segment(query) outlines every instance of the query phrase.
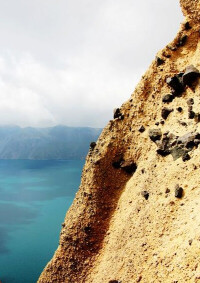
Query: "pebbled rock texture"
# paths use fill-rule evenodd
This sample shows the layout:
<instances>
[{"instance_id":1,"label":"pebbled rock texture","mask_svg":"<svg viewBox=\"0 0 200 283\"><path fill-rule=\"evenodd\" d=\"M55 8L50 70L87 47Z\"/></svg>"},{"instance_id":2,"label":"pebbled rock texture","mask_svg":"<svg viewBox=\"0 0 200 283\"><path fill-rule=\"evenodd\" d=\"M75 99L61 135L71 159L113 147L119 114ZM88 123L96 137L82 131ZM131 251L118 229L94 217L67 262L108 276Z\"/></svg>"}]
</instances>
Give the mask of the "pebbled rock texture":
<instances>
[{"instance_id":1,"label":"pebbled rock texture","mask_svg":"<svg viewBox=\"0 0 200 283\"><path fill-rule=\"evenodd\" d=\"M38 283L48 283L52 282L61 283L86 283L119 282L123 283L138 282L150 283L159 282L200 282L200 146L200 125L199 121L200 103L200 82L199 75L192 75L192 84L189 75L183 75L189 70L196 74L200 69L200 1L180 0L182 9L186 18L175 39L156 55L159 59L154 60L136 88L130 99L114 112L114 119L106 126L93 149L89 153L83 170L81 184L74 201L67 214L61 230L59 246L52 259L46 266L39 279ZM161 116L162 110L166 106L172 110L164 122ZM174 99L167 99L168 106L163 101L163 97L171 92ZM141 124L146 131L139 131ZM192 110L194 117L189 119Z\"/></svg>"}]
</instances>

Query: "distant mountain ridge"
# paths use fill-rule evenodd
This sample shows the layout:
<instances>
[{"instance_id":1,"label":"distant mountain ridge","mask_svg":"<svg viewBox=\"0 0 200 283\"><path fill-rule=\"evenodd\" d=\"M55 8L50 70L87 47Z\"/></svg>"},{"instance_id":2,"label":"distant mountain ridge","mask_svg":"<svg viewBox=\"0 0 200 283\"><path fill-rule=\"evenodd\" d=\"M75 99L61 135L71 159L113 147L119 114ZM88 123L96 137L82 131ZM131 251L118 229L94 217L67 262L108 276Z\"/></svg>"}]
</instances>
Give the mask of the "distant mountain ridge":
<instances>
[{"instance_id":1,"label":"distant mountain ridge","mask_svg":"<svg viewBox=\"0 0 200 283\"><path fill-rule=\"evenodd\" d=\"M82 127L78 127L58 126L46 128L34 128L32 127L22 128L18 126L0 126L0 159L36 159L40 160L53 159L84 159L87 154L89 147L91 141L96 141L101 132L102 129L96 128Z\"/></svg>"}]
</instances>

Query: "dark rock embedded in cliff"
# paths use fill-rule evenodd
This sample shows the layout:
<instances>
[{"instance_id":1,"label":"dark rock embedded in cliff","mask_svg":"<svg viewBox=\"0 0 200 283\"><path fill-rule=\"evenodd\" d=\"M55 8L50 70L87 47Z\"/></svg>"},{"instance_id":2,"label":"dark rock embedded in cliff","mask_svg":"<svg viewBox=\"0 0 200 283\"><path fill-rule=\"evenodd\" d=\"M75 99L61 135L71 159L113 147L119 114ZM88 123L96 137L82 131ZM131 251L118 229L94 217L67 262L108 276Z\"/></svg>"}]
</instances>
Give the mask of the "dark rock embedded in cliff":
<instances>
[{"instance_id":1,"label":"dark rock embedded in cliff","mask_svg":"<svg viewBox=\"0 0 200 283\"><path fill-rule=\"evenodd\" d=\"M189 98L187 101L187 105L190 106L192 106L194 103L194 99L193 98Z\"/></svg>"},{"instance_id":2,"label":"dark rock embedded in cliff","mask_svg":"<svg viewBox=\"0 0 200 283\"><path fill-rule=\"evenodd\" d=\"M120 108L115 108L117 109L114 109L113 113L114 111L114 119L119 119L123 120L124 118L124 116L121 112Z\"/></svg>"},{"instance_id":3,"label":"dark rock embedded in cliff","mask_svg":"<svg viewBox=\"0 0 200 283\"><path fill-rule=\"evenodd\" d=\"M150 129L149 132L149 136L152 141L155 142L158 140L160 140L162 135L161 129Z\"/></svg>"},{"instance_id":4,"label":"dark rock embedded in cliff","mask_svg":"<svg viewBox=\"0 0 200 283\"><path fill-rule=\"evenodd\" d=\"M195 112L193 110L189 110L188 113L188 119L194 119L195 117Z\"/></svg>"},{"instance_id":5,"label":"dark rock embedded in cliff","mask_svg":"<svg viewBox=\"0 0 200 283\"><path fill-rule=\"evenodd\" d=\"M180 137L176 136L171 133L167 132L163 134L163 138L159 140L154 141L158 147L157 152L158 154L164 157L170 154L171 154L174 160L176 160L181 157L182 157L183 161L186 161L190 159L190 157L188 153L192 150L197 148L200 143L200 134L198 133L190 132Z\"/></svg>"},{"instance_id":6,"label":"dark rock embedded in cliff","mask_svg":"<svg viewBox=\"0 0 200 283\"><path fill-rule=\"evenodd\" d=\"M198 133L190 132L182 136L177 139L178 144L183 144L185 145L189 143L187 142L190 142L194 140L194 139L199 137L199 134Z\"/></svg>"},{"instance_id":7,"label":"dark rock embedded in cliff","mask_svg":"<svg viewBox=\"0 0 200 283\"><path fill-rule=\"evenodd\" d=\"M190 155L186 152L185 152L182 157L182 159L184 162L190 160L191 159Z\"/></svg>"},{"instance_id":8,"label":"dark rock embedded in cliff","mask_svg":"<svg viewBox=\"0 0 200 283\"><path fill-rule=\"evenodd\" d=\"M164 107L161 112L161 115L164 120L166 120L171 112L173 112L173 109L171 109Z\"/></svg>"},{"instance_id":9,"label":"dark rock embedded in cliff","mask_svg":"<svg viewBox=\"0 0 200 283\"><path fill-rule=\"evenodd\" d=\"M135 162L131 161L127 161L129 160L125 161L122 161L120 164L120 168L122 168L125 172L129 174L133 174L137 169L137 164Z\"/></svg>"},{"instance_id":10,"label":"dark rock embedded in cliff","mask_svg":"<svg viewBox=\"0 0 200 283\"><path fill-rule=\"evenodd\" d=\"M195 115L194 119L196 123L199 123L200 121L200 113L195 113Z\"/></svg>"},{"instance_id":11,"label":"dark rock embedded in cliff","mask_svg":"<svg viewBox=\"0 0 200 283\"><path fill-rule=\"evenodd\" d=\"M198 78L199 78L200 75L199 70L192 65L191 65L187 67L184 74L183 75L183 83L186 85L191 86L194 81Z\"/></svg>"},{"instance_id":12,"label":"dark rock embedded in cliff","mask_svg":"<svg viewBox=\"0 0 200 283\"><path fill-rule=\"evenodd\" d=\"M163 96L162 101L164 103L169 103L173 101L174 97L175 96L171 94L167 94Z\"/></svg>"},{"instance_id":13,"label":"dark rock embedded in cliff","mask_svg":"<svg viewBox=\"0 0 200 283\"><path fill-rule=\"evenodd\" d=\"M169 137L165 136L161 141L157 142L158 149L157 152L159 155L163 156L163 157L168 155L169 153L170 155L170 148L169 144L170 140Z\"/></svg>"},{"instance_id":14,"label":"dark rock embedded in cliff","mask_svg":"<svg viewBox=\"0 0 200 283\"><path fill-rule=\"evenodd\" d=\"M187 142L185 146L187 149L192 150L194 148L195 144L194 140L190 140L192 141Z\"/></svg>"},{"instance_id":15,"label":"dark rock embedded in cliff","mask_svg":"<svg viewBox=\"0 0 200 283\"><path fill-rule=\"evenodd\" d=\"M178 198L182 198L183 194L183 188L178 185L176 185L175 188L175 197Z\"/></svg>"},{"instance_id":16,"label":"dark rock embedded in cliff","mask_svg":"<svg viewBox=\"0 0 200 283\"><path fill-rule=\"evenodd\" d=\"M91 142L90 145L90 149L93 150L96 146L96 142Z\"/></svg>"},{"instance_id":17,"label":"dark rock embedded in cliff","mask_svg":"<svg viewBox=\"0 0 200 283\"><path fill-rule=\"evenodd\" d=\"M182 107L178 107L177 110L177 111L181 113L183 111Z\"/></svg>"},{"instance_id":18,"label":"dark rock embedded in cliff","mask_svg":"<svg viewBox=\"0 0 200 283\"><path fill-rule=\"evenodd\" d=\"M143 133L145 131L145 127L143 125L137 130L141 133Z\"/></svg>"},{"instance_id":19,"label":"dark rock embedded in cliff","mask_svg":"<svg viewBox=\"0 0 200 283\"><path fill-rule=\"evenodd\" d=\"M119 158L115 158L117 159L112 162L112 166L116 169L121 169L127 173L129 174L133 174L137 169L137 165L134 161L130 160L126 160L126 161L121 157Z\"/></svg>"},{"instance_id":20,"label":"dark rock embedded in cliff","mask_svg":"<svg viewBox=\"0 0 200 283\"><path fill-rule=\"evenodd\" d=\"M176 47L184 46L187 40L188 36L187 35L183 35L181 36L180 36L176 45L178 46Z\"/></svg>"},{"instance_id":21,"label":"dark rock embedded in cliff","mask_svg":"<svg viewBox=\"0 0 200 283\"><path fill-rule=\"evenodd\" d=\"M181 157L182 157L185 152L184 148L179 146L175 146L177 147L172 148L170 152L171 152L172 158L173 156L174 161Z\"/></svg>"},{"instance_id":22,"label":"dark rock embedded in cliff","mask_svg":"<svg viewBox=\"0 0 200 283\"><path fill-rule=\"evenodd\" d=\"M167 84L171 87L174 92L174 95L180 95L184 90L184 86L183 84L181 75L175 75L175 76L167 78L166 83L167 81Z\"/></svg>"},{"instance_id":23,"label":"dark rock embedded in cliff","mask_svg":"<svg viewBox=\"0 0 200 283\"><path fill-rule=\"evenodd\" d=\"M146 191L142 191L141 194L147 201L149 197L149 193Z\"/></svg>"},{"instance_id":24,"label":"dark rock embedded in cliff","mask_svg":"<svg viewBox=\"0 0 200 283\"><path fill-rule=\"evenodd\" d=\"M188 23L187 21L184 25L185 30L190 30L191 28L189 21Z\"/></svg>"},{"instance_id":25,"label":"dark rock embedded in cliff","mask_svg":"<svg viewBox=\"0 0 200 283\"><path fill-rule=\"evenodd\" d=\"M158 66L162 65L165 61L161 58L160 57L156 57L156 62L157 66Z\"/></svg>"}]
</instances>

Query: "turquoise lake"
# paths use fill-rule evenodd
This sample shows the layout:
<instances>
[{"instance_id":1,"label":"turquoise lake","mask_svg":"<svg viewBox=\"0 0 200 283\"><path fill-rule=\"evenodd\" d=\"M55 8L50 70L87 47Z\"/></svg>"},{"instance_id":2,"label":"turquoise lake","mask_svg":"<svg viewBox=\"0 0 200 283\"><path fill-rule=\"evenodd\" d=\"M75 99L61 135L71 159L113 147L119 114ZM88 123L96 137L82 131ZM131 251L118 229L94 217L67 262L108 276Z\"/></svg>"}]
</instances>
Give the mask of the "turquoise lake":
<instances>
[{"instance_id":1,"label":"turquoise lake","mask_svg":"<svg viewBox=\"0 0 200 283\"><path fill-rule=\"evenodd\" d=\"M60 229L67 210L70 206L77 191L80 183L81 174L84 161L59 161L53 160L49 161L27 160L0 160L0 280L4 283L35 283L46 264L51 258L58 245Z\"/></svg>"}]
</instances>

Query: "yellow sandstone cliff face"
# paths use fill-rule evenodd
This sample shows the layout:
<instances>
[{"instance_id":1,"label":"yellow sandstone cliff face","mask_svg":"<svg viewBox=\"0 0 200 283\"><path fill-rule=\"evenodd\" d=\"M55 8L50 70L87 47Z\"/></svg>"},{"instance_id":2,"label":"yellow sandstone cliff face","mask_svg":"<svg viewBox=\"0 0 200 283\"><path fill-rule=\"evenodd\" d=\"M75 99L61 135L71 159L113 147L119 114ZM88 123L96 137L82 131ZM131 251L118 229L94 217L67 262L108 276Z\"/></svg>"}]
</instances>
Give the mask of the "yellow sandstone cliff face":
<instances>
[{"instance_id":1,"label":"yellow sandstone cliff face","mask_svg":"<svg viewBox=\"0 0 200 283\"><path fill-rule=\"evenodd\" d=\"M157 54L157 59L153 62L137 87L130 100L123 104L119 110L115 112L115 119L109 122L107 126L103 131L95 147L90 150L83 171L80 188L72 205L65 218L60 237L60 244L53 258L47 265L39 279L38 283L55 282L121 283L132 282L200 282L200 145L200 114L200 81L198 71L200 67L200 0L180 0L181 6L186 19L174 41Z\"/></svg>"}]
</instances>

